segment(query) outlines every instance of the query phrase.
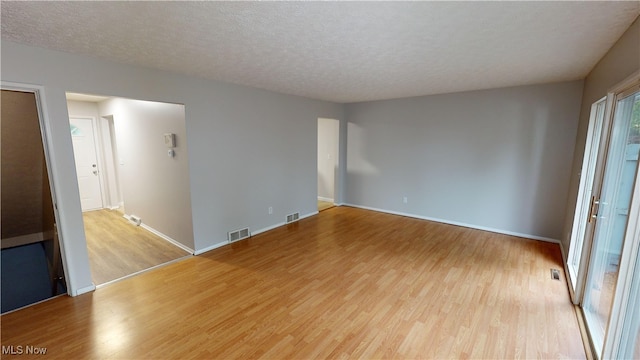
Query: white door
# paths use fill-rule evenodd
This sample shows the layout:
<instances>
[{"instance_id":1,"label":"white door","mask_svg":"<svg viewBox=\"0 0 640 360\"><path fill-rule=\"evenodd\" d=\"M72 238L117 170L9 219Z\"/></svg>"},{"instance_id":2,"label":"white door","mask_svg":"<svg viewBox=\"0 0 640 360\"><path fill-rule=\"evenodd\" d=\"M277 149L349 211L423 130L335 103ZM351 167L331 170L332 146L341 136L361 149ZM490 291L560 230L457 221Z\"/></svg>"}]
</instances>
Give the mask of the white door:
<instances>
[{"instance_id":1,"label":"white door","mask_svg":"<svg viewBox=\"0 0 640 360\"><path fill-rule=\"evenodd\" d=\"M70 118L70 123L74 154L78 180L82 211L101 209L103 206L96 150L95 133L92 119L88 118Z\"/></svg>"},{"instance_id":2,"label":"white door","mask_svg":"<svg viewBox=\"0 0 640 360\"><path fill-rule=\"evenodd\" d=\"M595 230L591 243L591 251L583 302L582 304L588 331L598 356L602 359L602 353L608 331L615 291L620 270L620 263L627 226L629 222L629 211L632 204L632 190L635 184L635 176L638 170L638 155L640 151L640 109L640 96L640 91L629 94L624 93L617 96L614 110L612 130L606 157L602 185L595 202L594 214L596 219Z\"/></svg>"},{"instance_id":3,"label":"white door","mask_svg":"<svg viewBox=\"0 0 640 360\"><path fill-rule=\"evenodd\" d=\"M587 228L592 219L589 216L589 212L592 206L591 202L593 194L593 189L600 144L603 131L605 113L606 99L605 97L592 105L582 169L580 174L579 195L574 216L574 223L571 234L571 240L568 257L568 265L569 275L573 291L573 301L577 305L582 295L582 289L579 285L585 280L580 277L584 276L584 272L580 271L581 267L586 266L585 261L582 257L583 253L584 239L587 234Z\"/></svg>"}]
</instances>

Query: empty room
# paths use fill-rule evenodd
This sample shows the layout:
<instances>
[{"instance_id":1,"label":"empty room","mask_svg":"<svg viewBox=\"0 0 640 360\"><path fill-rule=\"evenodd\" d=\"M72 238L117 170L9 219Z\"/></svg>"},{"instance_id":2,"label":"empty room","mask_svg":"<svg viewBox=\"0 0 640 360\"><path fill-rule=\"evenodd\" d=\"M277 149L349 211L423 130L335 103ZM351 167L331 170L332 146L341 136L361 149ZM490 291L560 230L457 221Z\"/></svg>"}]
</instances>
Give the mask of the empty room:
<instances>
[{"instance_id":1,"label":"empty room","mask_svg":"<svg viewBox=\"0 0 640 360\"><path fill-rule=\"evenodd\" d=\"M2 358L224 359L399 358L456 359L640 358L640 176L640 2L1 2L2 180L13 187L2 193L2 300L17 304L0 315ZM47 230L59 245L58 266L40 260L43 284L58 284L49 299L30 297L31 260L16 257L25 248L48 249L44 239L20 230L20 221L31 215L9 216L5 203L43 218L41 206L22 206L21 178L27 171L7 147L23 135L4 132L23 120L19 111L5 111L5 93L29 93L33 134L27 138L38 149L38 198L49 210ZM107 230L89 239L87 210L109 211L118 208L128 217L129 231L145 225L185 252L174 260L117 280L96 281L97 259L88 246L96 240L109 252L112 238L125 245L141 247L136 237ZM87 206L80 160L90 151L78 146L82 122L101 128L93 138L105 149L85 170L102 189L100 206ZM180 112L180 128L163 121L171 110L156 111L153 104L173 105ZM136 112L123 123L123 99L135 99ZM325 140L323 122L330 123L331 140ZM107 267L122 259L98 257ZM329 203L319 211L319 200Z\"/></svg>"}]
</instances>

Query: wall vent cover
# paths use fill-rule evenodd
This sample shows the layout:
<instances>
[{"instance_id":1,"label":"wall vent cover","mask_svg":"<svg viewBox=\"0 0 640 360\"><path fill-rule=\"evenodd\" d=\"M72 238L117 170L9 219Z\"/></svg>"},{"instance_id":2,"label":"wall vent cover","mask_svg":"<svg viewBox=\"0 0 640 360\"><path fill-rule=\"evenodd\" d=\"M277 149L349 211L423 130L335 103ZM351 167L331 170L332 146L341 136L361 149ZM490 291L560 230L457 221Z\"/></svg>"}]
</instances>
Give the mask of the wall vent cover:
<instances>
[{"instance_id":1,"label":"wall vent cover","mask_svg":"<svg viewBox=\"0 0 640 360\"><path fill-rule=\"evenodd\" d=\"M295 213L293 213L286 216L286 222L287 224L298 221L299 219L299 213L297 212Z\"/></svg>"},{"instance_id":2,"label":"wall vent cover","mask_svg":"<svg viewBox=\"0 0 640 360\"><path fill-rule=\"evenodd\" d=\"M560 273L558 269L550 269L551 271L551 278L554 280L560 280Z\"/></svg>"},{"instance_id":3,"label":"wall vent cover","mask_svg":"<svg viewBox=\"0 0 640 360\"><path fill-rule=\"evenodd\" d=\"M239 229L228 233L228 240L229 242L233 242L245 239L250 237L250 231L248 227L247 228Z\"/></svg>"}]
</instances>

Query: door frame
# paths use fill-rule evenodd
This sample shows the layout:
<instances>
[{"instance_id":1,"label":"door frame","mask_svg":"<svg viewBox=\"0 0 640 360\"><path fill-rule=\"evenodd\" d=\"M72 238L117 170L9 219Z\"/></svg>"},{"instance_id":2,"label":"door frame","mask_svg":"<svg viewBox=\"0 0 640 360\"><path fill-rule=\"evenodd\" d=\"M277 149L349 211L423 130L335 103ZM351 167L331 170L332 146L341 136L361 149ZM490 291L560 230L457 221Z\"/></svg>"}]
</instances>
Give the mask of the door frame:
<instances>
[{"instance_id":1,"label":"door frame","mask_svg":"<svg viewBox=\"0 0 640 360\"><path fill-rule=\"evenodd\" d=\"M602 358L616 358L620 349L620 342L623 336L623 329L625 321L628 302L630 296L636 259L640 246L640 165L636 170L628 219L622 250L616 287L613 298L611 311L608 325L603 344ZM629 81L625 81L623 89L616 92L615 101L631 93L640 92L640 70Z\"/></svg>"},{"instance_id":2,"label":"door frame","mask_svg":"<svg viewBox=\"0 0 640 360\"><path fill-rule=\"evenodd\" d=\"M316 184L315 188L316 198L316 202L318 199L318 181L317 183L318 175L318 155L319 125L320 119L332 120L337 122L336 144L336 154L334 170L333 189L333 204L336 206L341 206L344 202L342 189L343 177L343 167L345 163L343 160L343 154L346 148L342 142L345 136L343 129L343 121L339 119L324 117L318 117L316 120L315 131L316 129L316 145L315 149L316 157Z\"/></svg>"},{"instance_id":3,"label":"door frame","mask_svg":"<svg viewBox=\"0 0 640 360\"><path fill-rule=\"evenodd\" d=\"M638 167L634 184L627 226L624 239L616 286L614 293L611 310L603 341L602 353L598 353L595 349L582 307L584 303L584 290L587 281L592 254L593 242L597 223L589 222L585 232L577 283L575 292L571 292L574 304L579 305L581 318L584 322L591 352L596 359L613 357L619 350L619 342L622 337L622 329L624 325L625 307L631 288L632 273L634 265L632 261L632 250L638 248L640 240L626 241L640 231L640 220L631 216L640 213L640 174L640 167ZM599 199L601 195L610 143L617 99L623 94L631 92L635 89L640 90L640 69L626 79L612 87L607 93L606 100L605 114L598 156L596 158L596 166L592 189L592 195Z\"/></svg>"},{"instance_id":4,"label":"door frame","mask_svg":"<svg viewBox=\"0 0 640 360\"><path fill-rule=\"evenodd\" d=\"M66 250L64 229L61 225L60 216L58 209L58 199L56 193L57 175L54 169L51 153L52 149L50 145L52 140L49 134L51 133L51 124L46 107L45 88L39 85L27 84L4 81L0 81L0 89L4 90L24 92L34 94L40 130L44 153L44 158L49 179L49 186L52 199L54 215L58 237L64 275L64 280L68 295L73 295L73 289L70 282L70 277L68 273L68 254Z\"/></svg>"},{"instance_id":5,"label":"door frame","mask_svg":"<svg viewBox=\"0 0 640 360\"><path fill-rule=\"evenodd\" d=\"M570 290L572 302L577 305L582 297L584 286L586 279L584 268L588 265L588 259L591 248L585 244L589 231L593 224L589 219L583 219L584 216L589 216L591 204L589 200L585 198L584 193L590 188L591 193L589 199L593 199L595 188L595 180L598 176L597 169L598 161L607 120L607 114L609 102L606 96L591 104L591 108L585 148L580 176L578 195L571 233L569 252L567 258L567 271L570 278ZM598 129L596 126L598 105L604 102L604 108L602 122ZM572 267L569 263L576 252L580 252L580 260L575 274ZM583 241L580 249L573 247L577 240L580 234L582 234ZM587 179L587 170L594 165L593 176ZM585 220L584 230L580 229L580 220ZM593 141L596 136L598 141Z\"/></svg>"}]
</instances>

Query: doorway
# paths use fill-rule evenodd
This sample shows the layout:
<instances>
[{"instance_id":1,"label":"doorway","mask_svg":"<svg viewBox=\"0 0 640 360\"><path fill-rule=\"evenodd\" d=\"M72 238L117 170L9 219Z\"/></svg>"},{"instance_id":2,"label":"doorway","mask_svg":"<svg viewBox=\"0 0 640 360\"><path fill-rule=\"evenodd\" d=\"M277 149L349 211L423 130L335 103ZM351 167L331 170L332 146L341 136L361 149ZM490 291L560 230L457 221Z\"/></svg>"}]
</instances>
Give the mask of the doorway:
<instances>
[{"instance_id":1,"label":"doorway","mask_svg":"<svg viewBox=\"0 0 640 360\"><path fill-rule=\"evenodd\" d=\"M600 353L604 344L604 340L610 318L614 292L620 268L619 267L632 197L632 191L638 167L638 157L640 153L640 91L629 94L624 93L616 97L612 128L601 188L594 201L594 214L596 221L589 264L584 292L583 306L585 317L596 351Z\"/></svg>"},{"instance_id":2,"label":"doorway","mask_svg":"<svg viewBox=\"0 0 640 360\"><path fill-rule=\"evenodd\" d=\"M83 213L84 224L93 282L97 285L102 285L193 254L193 236L190 199L184 105L73 93L67 93L67 106ZM175 140L167 145L164 139L169 135Z\"/></svg>"},{"instance_id":3,"label":"doorway","mask_svg":"<svg viewBox=\"0 0 640 360\"><path fill-rule=\"evenodd\" d=\"M591 348L598 358L616 357L613 349L622 345L611 334L618 334L626 316L624 305L633 294L629 282L618 280L632 277L635 262L634 249L637 255L640 237L633 235L640 221L634 211L640 202L637 191L640 150L640 77L635 83L608 96L606 104L603 100L593 104L587 146L585 152L578 204L575 214L572 241L568 258L568 267L574 289L574 301L580 305L589 336Z\"/></svg>"},{"instance_id":4,"label":"doorway","mask_svg":"<svg viewBox=\"0 0 640 360\"><path fill-rule=\"evenodd\" d=\"M322 211L333 207L336 203L336 192L339 182L339 121L335 119L318 118L317 135L317 168L318 172L317 181L317 189L318 211Z\"/></svg>"},{"instance_id":5,"label":"doorway","mask_svg":"<svg viewBox=\"0 0 640 360\"><path fill-rule=\"evenodd\" d=\"M1 115L1 162L1 206L2 236L1 277L2 293L1 312L5 313L67 292L61 253L61 246L58 232L56 228L57 218L53 188L50 181L47 151L37 91L14 90L3 85Z\"/></svg>"}]
</instances>

